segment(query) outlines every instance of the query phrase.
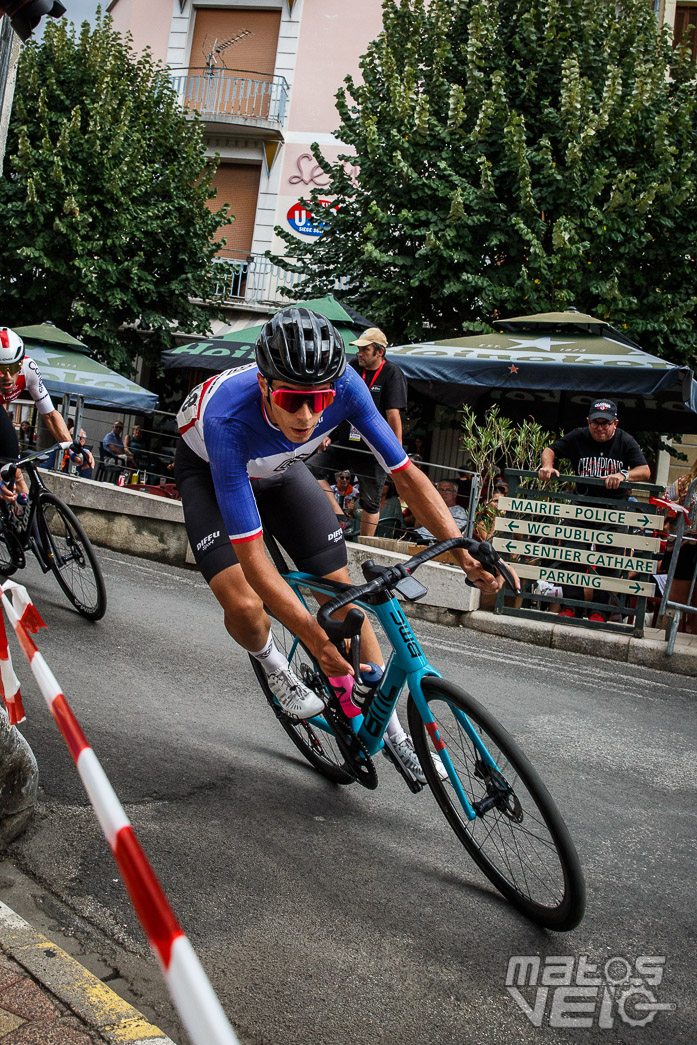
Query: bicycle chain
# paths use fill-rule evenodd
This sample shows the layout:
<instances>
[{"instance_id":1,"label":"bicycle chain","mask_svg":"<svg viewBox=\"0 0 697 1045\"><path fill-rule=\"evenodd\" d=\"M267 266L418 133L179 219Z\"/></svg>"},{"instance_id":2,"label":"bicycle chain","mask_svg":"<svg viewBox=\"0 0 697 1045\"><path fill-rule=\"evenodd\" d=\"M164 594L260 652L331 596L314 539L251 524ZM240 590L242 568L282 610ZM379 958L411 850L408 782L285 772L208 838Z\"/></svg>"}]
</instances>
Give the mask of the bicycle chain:
<instances>
[{"instance_id":1,"label":"bicycle chain","mask_svg":"<svg viewBox=\"0 0 697 1045\"><path fill-rule=\"evenodd\" d=\"M352 728L350 720L341 707L336 697L332 695L327 702L324 715L332 728L338 747L346 761L347 769L354 774L357 782L368 789L372 790L378 787L378 780L377 771L365 745Z\"/></svg>"}]
</instances>

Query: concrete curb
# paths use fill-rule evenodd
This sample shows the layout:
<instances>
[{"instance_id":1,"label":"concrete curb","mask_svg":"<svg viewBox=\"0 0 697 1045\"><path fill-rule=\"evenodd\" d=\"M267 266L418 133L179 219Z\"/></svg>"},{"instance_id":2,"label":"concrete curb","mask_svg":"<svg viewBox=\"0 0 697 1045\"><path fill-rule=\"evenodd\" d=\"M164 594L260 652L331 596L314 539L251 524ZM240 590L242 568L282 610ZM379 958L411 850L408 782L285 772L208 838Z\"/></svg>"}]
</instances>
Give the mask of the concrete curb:
<instances>
[{"instance_id":1,"label":"concrete curb","mask_svg":"<svg viewBox=\"0 0 697 1045\"><path fill-rule=\"evenodd\" d=\"M4 903L0 902L0 950L10 957L109 1045L176 1045L162 1031L148 1022L143 1015L117 995L105 984L59 947L32 927Z\"/></svg>"},{"instance_id":2,"label":"concrete curb","mask_svg":"<svg viewBox=\"0 0 697 1045\"><path fill-rule=\"evenodd\" d=\"M483 611L462 614L461 625L483 633L493 634L529 644L593 656L687 676L697 677L697 636L678 634L674 653L670 657L666 653L666 643L662 630L646 629L645 638L638 639L628 634L611 633L532 619L501 615Z\"/></svg>"}]
</instances>

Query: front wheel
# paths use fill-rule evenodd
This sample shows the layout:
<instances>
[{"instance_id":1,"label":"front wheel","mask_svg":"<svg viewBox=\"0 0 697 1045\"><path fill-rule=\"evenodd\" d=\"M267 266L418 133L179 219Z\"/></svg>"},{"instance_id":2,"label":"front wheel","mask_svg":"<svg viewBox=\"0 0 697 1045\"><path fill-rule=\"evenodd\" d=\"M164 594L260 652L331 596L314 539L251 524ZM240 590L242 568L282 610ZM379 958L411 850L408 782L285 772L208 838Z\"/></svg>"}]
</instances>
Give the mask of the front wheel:
<instances>
[{"instance_id":1,"label":"front wheel","mask_svg":"<svg viewBox=\"0 0 697 1045\"><path fill-rule=\"evenodd\" d=\"M283 712L268 686L266 673L260 663L250 655L250 660L258 681L267 700L284 730L297 748L314 768L331 781L341 784L353 783L356 779L354 774L345 767L345 762L334 735L311 721L294 719ZM286 657L295 675L321 697L326 700L328 683L311 654L302 644L281 622L272 617L272 630L277 647Z\"/></svg>"},{"instance_id":2,"label":"front wheel","mask_svg":"<svg viewBox=\"0 0 697 1045\"><path fill-rule=\"evenodd\" d=\"M427 729L411 695L408 704L409 723L417 754L432 792L454 832L485 875L513 905L537 924L558 931L567 931L579 925L585 911L585 884L579 859L566 825L549 793L528 760L507 732L485 708L454 684L433 676L422 678L422 692L436 723ZM477 815L472 821L467 817L450 779L442 782L430 756L444 744L464 792Z\"/></svg>"},{"instance_id":3,"label":"front wheel","mask_svg":"<svg viewBox=\"0 0 697 1045\"><path fill-rule=\"evenodd\" d=\"M95 621L102 618L106 610L106 590L102 573L91 544L80 523L72 511L58 498L49 492L42 492L39 499L37 516L40 534L48 562L62 590L77 611L89 620Z\"/></svg>"}]
</instances>

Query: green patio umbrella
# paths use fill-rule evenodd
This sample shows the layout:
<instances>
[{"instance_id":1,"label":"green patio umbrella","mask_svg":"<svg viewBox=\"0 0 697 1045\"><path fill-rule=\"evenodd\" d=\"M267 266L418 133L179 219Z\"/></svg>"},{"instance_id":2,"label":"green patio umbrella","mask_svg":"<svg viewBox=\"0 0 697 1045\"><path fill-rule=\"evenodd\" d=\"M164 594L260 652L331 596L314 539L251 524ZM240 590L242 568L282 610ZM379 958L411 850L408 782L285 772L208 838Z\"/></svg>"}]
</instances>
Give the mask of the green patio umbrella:
<instances>
[{"instance_id":1,"label":"green patio umbrella","mask_svg":"<svg viewBox=\"0 0 697 1045\"><path fill-rule=\"evenodd\" d=\"M165 368L184 368L209 370L217 372L255 361L254 346L264 324L259 324L252 327L235 331L210 340L188 344L163 352L161 359ZM298 306L312 309L330 320L340 332L349 353L355 352L348 344L359 337L361 332L371 325L369 321L352 310L348 310L331 294L322 298L297 302Z\"/></svg>"},{"instance_id":2,"label":"green patio umbrella","mask_svg":"<svg viewBox=\"0 0 697 1045\"><path fill-rule=\"evenodd\" d=\"M25 342L27 353L37 363L46 387L52 395L67 395L83 397L85 403L93 406L112 407L149 412L157 408L158 400L156 395L91 358L88 347L68 333L48 322L14 329Z\"/></svg>"}]
</instances>

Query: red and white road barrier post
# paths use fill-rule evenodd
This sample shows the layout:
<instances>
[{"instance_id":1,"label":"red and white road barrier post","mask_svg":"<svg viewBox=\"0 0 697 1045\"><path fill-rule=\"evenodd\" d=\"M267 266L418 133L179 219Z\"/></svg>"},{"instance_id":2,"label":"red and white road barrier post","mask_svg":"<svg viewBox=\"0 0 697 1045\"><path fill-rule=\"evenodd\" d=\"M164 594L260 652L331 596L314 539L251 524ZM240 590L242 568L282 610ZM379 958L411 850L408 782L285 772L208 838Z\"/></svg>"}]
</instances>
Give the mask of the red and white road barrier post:
<instances>
[{"instance_id":1,"label":"red and white road barrier post","mask_svg":"<svg viewBox=\"0 0 697 1045\"><path fill-rule=\"evenodd\" d=\"M129 820L96 755L88 743L58 683L30 635L45 625L29 598L26 589L8 580L0 587L2 606L24 652L50 711L69 749L149 943L159 961L174 1004L194 1045L239 1045L238 1040L189 941L182 930L138 841ZM2 613L0 613L0 686L12 724L25 719L19 684L13 669Z\"/></svg>"}]
</instances>

